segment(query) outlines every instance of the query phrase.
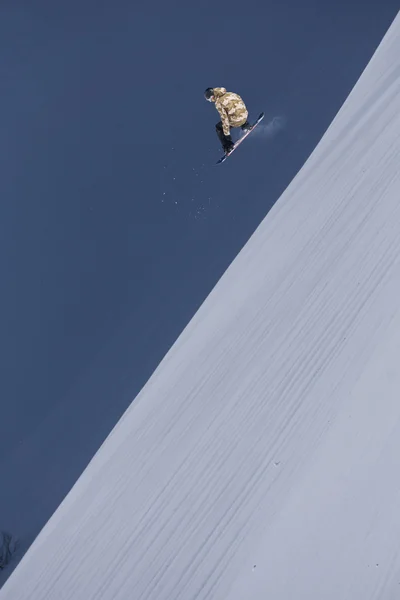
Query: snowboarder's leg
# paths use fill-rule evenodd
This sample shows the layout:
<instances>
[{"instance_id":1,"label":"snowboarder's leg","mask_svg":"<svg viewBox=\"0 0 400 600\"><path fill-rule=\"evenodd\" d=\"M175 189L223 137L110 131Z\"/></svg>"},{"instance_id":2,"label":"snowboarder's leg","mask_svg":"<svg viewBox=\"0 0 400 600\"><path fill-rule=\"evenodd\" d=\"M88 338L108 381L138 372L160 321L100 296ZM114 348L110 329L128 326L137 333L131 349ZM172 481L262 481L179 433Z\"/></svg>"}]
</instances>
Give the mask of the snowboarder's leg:
<instances>
[{"instance_id":1,"label":"snowboarder's leg","mask_svg":"<svg viewBox=\"0 0 400 600\"><path fill-rule=\"evenodd\" d=\"M222 123L221 121L216 124L216 131L219 139L222 145L223 149L225 153L229 151L232 147L234 145L231 136L225 136L223 129Z\"/></svg>"}]
</instances>

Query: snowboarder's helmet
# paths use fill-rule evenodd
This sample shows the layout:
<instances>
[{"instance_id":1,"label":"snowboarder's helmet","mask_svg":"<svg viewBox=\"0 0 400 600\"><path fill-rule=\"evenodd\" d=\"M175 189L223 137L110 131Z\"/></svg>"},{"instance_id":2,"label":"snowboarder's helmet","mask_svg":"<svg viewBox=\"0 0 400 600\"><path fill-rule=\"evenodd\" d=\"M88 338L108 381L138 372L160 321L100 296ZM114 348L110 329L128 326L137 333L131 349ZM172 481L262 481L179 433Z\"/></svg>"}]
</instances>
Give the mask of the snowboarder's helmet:
<instances>
[{"instance_id":1,"label":"snowboarder's helmet","mask_svg":"<svg viewBox=\"0 0 400 600\"><path fill-rule=\"evenodd\" d=\"M205 99L210 102L214 94L214 89L210 87L206 89L204 93Z\"/></svg>"}]
</instances>

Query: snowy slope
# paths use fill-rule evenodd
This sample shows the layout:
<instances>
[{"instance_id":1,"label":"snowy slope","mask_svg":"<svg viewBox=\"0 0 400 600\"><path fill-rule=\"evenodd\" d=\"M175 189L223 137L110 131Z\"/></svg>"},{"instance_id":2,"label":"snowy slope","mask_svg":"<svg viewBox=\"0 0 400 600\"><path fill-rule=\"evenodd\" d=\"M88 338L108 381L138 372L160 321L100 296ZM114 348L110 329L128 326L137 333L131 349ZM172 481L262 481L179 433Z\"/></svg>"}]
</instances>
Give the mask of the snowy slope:
<instances>
[{"instance_id":1,"label":"snowy slope","mask_svg":"<svg viewBox=\"0 0 400 600\"><path fill-rule=\"evenodd\" d=\"M98 453L0 592L0 600L187 600L192 599L363 600L400 598L400 20L398 16L371 62L315 152L236 259Z\"/></svg>"}]
</instances>

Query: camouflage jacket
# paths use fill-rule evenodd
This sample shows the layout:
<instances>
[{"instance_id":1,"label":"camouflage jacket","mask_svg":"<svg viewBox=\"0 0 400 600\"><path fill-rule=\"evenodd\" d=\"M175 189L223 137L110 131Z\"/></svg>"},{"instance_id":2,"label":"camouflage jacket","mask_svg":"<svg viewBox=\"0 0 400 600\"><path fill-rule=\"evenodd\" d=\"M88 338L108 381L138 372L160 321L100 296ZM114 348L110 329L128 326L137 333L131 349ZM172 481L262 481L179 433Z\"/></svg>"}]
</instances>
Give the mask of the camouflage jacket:
<instances>
[{"instance_id":1,"label":"camouflage jacket","mask_svg":"<svg viewBox=\"0 0 400 600\"><path fill-rule=\"evenodd\" d=\"M230 132L230 127L239 127L245 123L248 116L248 112L242 98L237 94L228 91L222 87L213 88L213 93L214 95L216 108L221 118L221 123L222 121L224 135L228 136Z\"/></svg>"}]
</instances>

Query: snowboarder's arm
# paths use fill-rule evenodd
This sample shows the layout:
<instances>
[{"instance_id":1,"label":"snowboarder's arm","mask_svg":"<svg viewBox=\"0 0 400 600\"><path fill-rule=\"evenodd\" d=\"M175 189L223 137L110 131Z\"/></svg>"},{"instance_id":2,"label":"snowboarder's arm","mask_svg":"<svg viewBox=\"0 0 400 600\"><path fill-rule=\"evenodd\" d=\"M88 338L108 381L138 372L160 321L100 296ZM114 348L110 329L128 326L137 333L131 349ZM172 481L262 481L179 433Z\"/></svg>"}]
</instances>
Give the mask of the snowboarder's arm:
<instances>
[{"instance_id":1,"label":"snowboarder's arm","mask_svg":"<svg viewBox=\"0 0 400 600\"><path fill-rule=\"evenodd\" d=\"M224 107L219 104L220 105L216 105L216 107L220 116L223 128L223 132L225 136L229 136L230 134L230 124L228 115Z\"/></svg>"}]
</instances>

